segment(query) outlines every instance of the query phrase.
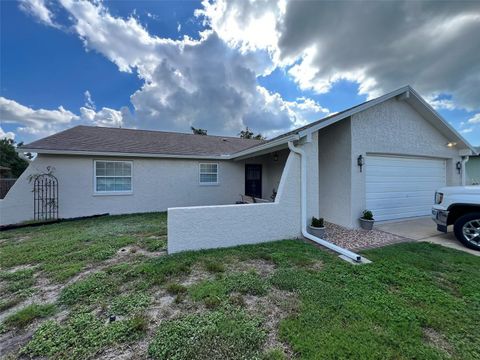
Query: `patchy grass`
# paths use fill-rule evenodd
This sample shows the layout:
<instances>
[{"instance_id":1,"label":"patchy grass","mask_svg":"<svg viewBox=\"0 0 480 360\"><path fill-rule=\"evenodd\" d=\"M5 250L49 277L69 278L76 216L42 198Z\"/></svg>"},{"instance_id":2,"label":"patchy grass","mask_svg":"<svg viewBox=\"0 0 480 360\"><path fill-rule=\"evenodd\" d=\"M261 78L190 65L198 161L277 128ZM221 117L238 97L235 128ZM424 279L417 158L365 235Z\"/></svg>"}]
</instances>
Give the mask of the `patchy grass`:
<instances>
[{"instance_id":1,"label":"patchy grass","mask_svg":"<svg viewBox=\"0 0 480 360\"><path fill-rule=\"evenodd\" d=\"M135 293L130 295L121 295L116 297L112 299L109 313L116 315L128 315L140 313L147 308L151 301L151 297L145 294L141 293Z\"/></svg>"},{"instance_id":2,"label":"patchy grass","mask_svg":"<svg viewBox=\"0 0 480 360\"><path fill-rule=\"evenodd\" d=\"M63 289L59 299L60 303L73 306L74 305L94 305L100 303L110 296L118 292L118 283L115 278L104 272L99 272L91 275L85 279L76 282Z\"/></svg>"},{"instance_id":3,"label":"patchy grass","mask_svg":"<svg viewBox=\"0 0 480 360\"><path fill-rule=\"evenodd\" d=\"M4 232L0 234L0 239L5 241L0 244L0 262L3 268L9 268L25 264L36 265L49 276L56 281L65 281L81 271L85 266L103 261L113 256L117 250L127 245L135 244L147 250L153 249L157 250L164 249L166 244L166 213L148 213L142 214L119 216L110 216L48 225L40 227L19 229ZM21 241L16 240L20 237Z\"/></svg>"},{"instance_id":4,"label":"patchy grass","mask_svg":"<svg viewBox=\"0 0 480 360\"><path fill-rule=\"evenodd\" d=\"M210 272L213 273L220 273L225 271L225 266L221 262L215 261L211 261L211 260L205 262L205 269Z\"/></svg>"},{"instance_id":5,"label":"patchy grass","mask_svg":"<svg viewBox=\"0 0 480 360\"><path fill-rule=\"evenodd\" d=\"M236 359L336 358L401 359L480 359L477 333L480 320L480 277L476 276L480 265L480 258L427 243L405 243L367 251L364 255L374 262L364 266L353 266L309 244L291 240L225 249L149 257L124 252L120 261L114 261L117 251L127 244L146 250L162 250L166 225L166 214L143 214L103 218L5 232L0 235L5 241L0 244L0 312L18 304L19 309L25 296L42 296L42 279L62 282L73 275L81 275L61 286L52 309L59 309L67 317L62 320L52 320L53 310L25 309L6 317L1 330L10 336L22 322L32 330L38 327L30 341L23 343L21 353L13 348L11 356L63 359L80 359L104 356L167 359L209 358ZM117 321L109 322L109 315L116 315ZM8 348L1 337L0 349Z\"/></svg>"},{"instance_id":6,"label":"patchy grass","mask_svg":"<svg viewBox=\"0 0 480 360\"><path fill-rule=\"evenodd\" d=\"M173 360L190 359L252 359L258 357L260 349L266 335L261 328L261 322L257 319L249 316L242 311L223 309L221 310L199 314L186 315L178 319L168 321L160 327L149 346L148 353L153 359L169 359Z\"/></svg>"},{"instance_id":7,"label":"patchy grass","mask_svg":"<svg viewBox=\"0 0 480 360\"><path fill-rule=\"evenodd\" d=\"M104 347L117 343L131 343L143 337L146 330L146 319L139 316L130 319L108 323L104 319L100 319L92 314L80 312L73 315L69 318L65 324L59 324L53 321L48 321L41 325L34 335L31 341L22 349L21 354L32 356L45 356L50 358L77 359L84 359L88 357L92 357Z\"/></svg>"},{"instance_id":8,"label":"patchy grass","mask_svg":"<svg viewBox=\"0 0 480 360\"><path fill-rule=\"evenodd\" d=\"M4 322L4 323L7 328L23 328L27 326L37 319L48 317L56 312L56 307L52 304L41 305L37 304L32 304L7 317Z\"/></svg>"},{"instance_id":9,"label":"patchy grass","mask_svg":"<svg viewBox=\"0 0 480 360\"><path fill-rule=\"evenodd\" d=\"M3 280L4 284L1 288L5 295L9 295L15 298L23 299L32 294L34 291L33 287L35 283L34 274L34 269L24 269L22 270L18 270L14 272L4 272L0 273L0 280Z\"/></svg>"}]
</instances>

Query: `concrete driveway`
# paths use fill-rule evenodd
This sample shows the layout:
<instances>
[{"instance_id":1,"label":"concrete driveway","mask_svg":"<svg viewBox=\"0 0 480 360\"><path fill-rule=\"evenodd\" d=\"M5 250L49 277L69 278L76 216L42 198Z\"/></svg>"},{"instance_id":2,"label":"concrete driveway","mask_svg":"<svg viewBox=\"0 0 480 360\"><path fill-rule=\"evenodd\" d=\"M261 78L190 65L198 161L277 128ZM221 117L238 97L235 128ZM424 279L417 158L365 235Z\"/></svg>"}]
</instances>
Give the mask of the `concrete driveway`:
<instances>
[{"instance_id":1,"label":"concrete driveway","mask_svg":"<svg viewBox=\"0 0 480 360\"><path fill-rule=\"evenodd\" d=\"M465 247L454 237L452 226L449 227L449 232L445 234L437 231L436 228L436 224L432 221L430 217L423 217L406 220L387 222L382 222L375 225L376 229L404 237L419 241L424 241L433 243L458 250L463 251L476 256L480 256L480 251L473 250Z\"/></svg>"}]
</instances>

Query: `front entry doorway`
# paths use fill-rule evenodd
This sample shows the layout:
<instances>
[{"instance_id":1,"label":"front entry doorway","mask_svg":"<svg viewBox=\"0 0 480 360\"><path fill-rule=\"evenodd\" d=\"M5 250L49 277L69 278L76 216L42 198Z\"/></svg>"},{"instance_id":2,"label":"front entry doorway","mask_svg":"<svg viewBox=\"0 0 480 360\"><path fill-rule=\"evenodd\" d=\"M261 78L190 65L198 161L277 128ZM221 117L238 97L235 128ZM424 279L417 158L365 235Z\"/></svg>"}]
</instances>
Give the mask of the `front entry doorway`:
<instances>
[{"instance_id":1,"label":"front entry doorway","mask_svg":"<svg viewBox=\"0 0 480 360\"><path fill-rule=\"evenodd\" d=\"M262 198L262 165L258 164L245 164L245 195L254 197L258 198Z\"/></svg>"}]
</instances>

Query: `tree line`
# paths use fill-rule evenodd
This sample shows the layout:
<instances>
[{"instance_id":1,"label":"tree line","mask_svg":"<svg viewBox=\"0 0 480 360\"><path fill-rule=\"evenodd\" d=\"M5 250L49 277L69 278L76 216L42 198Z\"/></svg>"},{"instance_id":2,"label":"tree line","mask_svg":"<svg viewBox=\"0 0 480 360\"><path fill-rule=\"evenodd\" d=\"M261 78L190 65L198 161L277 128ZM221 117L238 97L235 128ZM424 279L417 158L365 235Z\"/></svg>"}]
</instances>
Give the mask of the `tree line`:
<instances>
[{"instance_id":1,"label":"tree line","mask_svg":"<svg viewBox=\"0 0 480 360\"><path fill-rule=\"evenodd\" d=\"M262 135L263 134L257 133L259 134L254 134L254 132L250 130L248 126L245 129L240 131L237 135L241 138L248 139L264 140L267 138ZM191 127L192 133L196 135L207 135L208 130L200 128L196 128L192 126Z\"/></svg>"}]
</instances>

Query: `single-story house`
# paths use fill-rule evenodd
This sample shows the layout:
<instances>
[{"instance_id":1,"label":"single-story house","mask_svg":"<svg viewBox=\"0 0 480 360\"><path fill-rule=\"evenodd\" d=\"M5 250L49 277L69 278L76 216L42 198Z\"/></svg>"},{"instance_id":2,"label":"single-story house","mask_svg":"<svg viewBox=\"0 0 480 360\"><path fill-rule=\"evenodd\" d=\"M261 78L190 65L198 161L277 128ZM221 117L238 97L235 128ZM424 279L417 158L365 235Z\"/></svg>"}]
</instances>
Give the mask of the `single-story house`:
<instances>
[{"instance_id":1,"label":"single-story house","mask_svg":"<svg viewBox=\"0 0 480 360\"><path fill-rule=\"evenodd\" d=\"M464 170L456 168L466 157L475 153L475 149L408 85L397 90L266 141L154 131L78 126L23 146L18 150L39 154L0 204L1 225L31 220L34 214L31 176L49 170L58 180L58 217L66 218L105 213L116 214L168 210L168 248L170 252L194 249L228 246L297 237L303 234L308 221L313 216L350 228L358 228L358 219L364 209L372 210L377 221L423 216L430 214L435 189L447 185L458 185L465 181ZM235 204L245 194L258 198L254 204Z\"/></svg>"},{"instance_id":2,"label":"single-story house","mask_svg":"<svg viewBox=\"0 0 480 360\"><path fill-rule=\"evenodd\" d=\"M467 185L480 185L480 155L473 155L475 156L470 156L466 164ZM476 147L476 150L477 154L480 153L480 147Z\"/></svg>"}]
</instances>

